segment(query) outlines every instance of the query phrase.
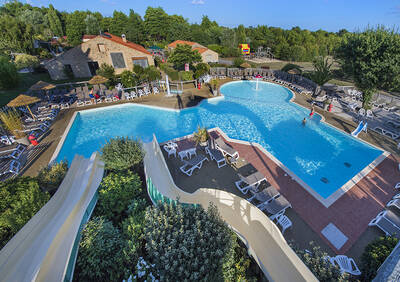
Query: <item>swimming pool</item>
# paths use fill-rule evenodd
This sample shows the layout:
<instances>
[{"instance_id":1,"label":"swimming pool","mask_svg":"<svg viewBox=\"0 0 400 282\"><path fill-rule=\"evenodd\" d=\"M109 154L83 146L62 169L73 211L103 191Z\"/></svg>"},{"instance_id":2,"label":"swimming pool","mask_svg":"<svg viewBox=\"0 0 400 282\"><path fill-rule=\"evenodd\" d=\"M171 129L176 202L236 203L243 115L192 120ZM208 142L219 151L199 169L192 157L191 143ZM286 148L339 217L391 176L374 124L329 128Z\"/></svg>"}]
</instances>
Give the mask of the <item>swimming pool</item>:
<instances>
[{"instance_id":1,"label":"swimming pool","mask_svg":"<svg viewBox=\"0 0 400 282\"><path fill-rule=\"evenodd\" d=\"M71 161L76 153L88 157L102 146L108 138L118 136L130 136L139 138L145 142L151 141L154 132L159 142L161 142L191 134L196 130L199 124L208 128L219 127L228 137L259 144L322 197L326 199L382 154L382 151L361 141L322 122L320 116L316 115L303 126L302 121L304 117L308 117L309 110L291 102L292 94L288 89L275 84L260 82L256 91L256 82L248 81L227 83L220 88L225 98L204 100L199 106L178 111L133 104L129 104L82 111L78 113L58 154L57 160L67 159Z\"/></svg>"}]
</instances>

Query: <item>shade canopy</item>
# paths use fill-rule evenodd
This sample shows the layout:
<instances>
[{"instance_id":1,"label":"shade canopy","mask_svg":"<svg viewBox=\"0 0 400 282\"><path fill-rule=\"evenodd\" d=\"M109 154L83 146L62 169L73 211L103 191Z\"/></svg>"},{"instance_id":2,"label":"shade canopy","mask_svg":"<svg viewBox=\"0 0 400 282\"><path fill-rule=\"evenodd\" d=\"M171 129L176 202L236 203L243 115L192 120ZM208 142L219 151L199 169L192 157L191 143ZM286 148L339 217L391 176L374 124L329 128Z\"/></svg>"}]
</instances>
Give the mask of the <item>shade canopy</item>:
<instances>
[{"instance_id":1,"label":"shade canopy","mask_svg":"<svg viewBox=\"0 0 400 282\"><path fill-rule=\"evenodd\" d=\"M16 107L25 106L41 101L39 98L22 94L21 94L7 104L8 107Z\"/></svg>"},{"instance_id":2,"label":"shade canopy","mask_svg":"<svg viewBox=\"0 0 400 282\"><path fill-rule=\"evenodd\" d=\"M290 74L294 74L298 75L302 73L301 72L299 69L295 68L291 69L287 72Z\"/></svg>"},{"instance_id":3,"label":"shade canopy","mask_svg":"<svg viewBox=\"0 0 400 282\"><path fill-rule=\"evenodd\" d=\"M30 87L31 92L32 91L48 90L56 88L56 85L47 82L41 81L39 81Z\"/></svg>"},{"instance_id":4,"label":"shade canopy","mask_svg":"<svg viewBox=\"0 0 400 282\"><path fill-rule=\"evenodd\" d=\"M242 63L240 66L240 67L245 68L251 68L251 65L248 63Z\"/></svg>"},{"instance_id":5,"label":"shade canopy","mask_svg":"<svg viewBox=\"0 0 400 282\"><path fill-rule=\"evenodd\" d=\"M109 81L109 79L105 77L98 75L94 76L89 80L90 85L91 83L92 85L105 83Z\"/></svg>"}]
</instances>

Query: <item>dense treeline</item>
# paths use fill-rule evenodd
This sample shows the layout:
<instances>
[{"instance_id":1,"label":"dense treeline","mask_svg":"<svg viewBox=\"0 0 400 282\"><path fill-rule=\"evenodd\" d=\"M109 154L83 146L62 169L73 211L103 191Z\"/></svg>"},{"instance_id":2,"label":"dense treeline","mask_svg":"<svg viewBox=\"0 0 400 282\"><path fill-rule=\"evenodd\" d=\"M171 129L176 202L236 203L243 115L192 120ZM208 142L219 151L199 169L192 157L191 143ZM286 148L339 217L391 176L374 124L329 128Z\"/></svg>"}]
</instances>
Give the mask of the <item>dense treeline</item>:
<instances>
[{"instance_id":1,"label":"dense treeline","mask_svg":"<svg viewBox=\"0 0 400 282\"><path fill-rule=\"evenodd\" d=\"M36 7L16 1L6 3L0 7L0 51L7 52L21 52L34 54L39 52L33 48L33 39L48 40L54 36L67 36L69 43L73 45L80 44L82 34L97 34L101 31L106 31L117 35L126 34L128 40L147 46L156 44L162 47L175 40L188 40L195 41L207 46L225 56L239 56L238 43L249 43L254 51L260 46L271 48L276 57L284 60L303 61L310 61L316 56L331 55L340 42L342 36L348 31L342 30L337 33L333 33L320 30L313 32L295 27L290 30L284 30L280 28L263 26L247 27L240 25L236 28L230 28L224 27L204 16L200 24L191 24L184 17L177 15L169 15L161 8L148 7L143 17L131 10L128 15L115 10L112 17L105 17L98 12L82 11L75 11L71 13L57 11L51 4L47 7Z\"/></svg>"}]
</instances>

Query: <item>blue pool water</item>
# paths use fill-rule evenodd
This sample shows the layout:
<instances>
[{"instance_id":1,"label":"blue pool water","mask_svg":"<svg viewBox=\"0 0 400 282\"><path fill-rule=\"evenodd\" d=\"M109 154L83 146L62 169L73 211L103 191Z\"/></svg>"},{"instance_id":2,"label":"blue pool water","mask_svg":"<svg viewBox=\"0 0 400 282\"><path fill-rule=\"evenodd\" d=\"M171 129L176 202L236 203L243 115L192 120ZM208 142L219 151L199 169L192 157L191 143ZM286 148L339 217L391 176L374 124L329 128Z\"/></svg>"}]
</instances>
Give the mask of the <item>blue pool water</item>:
<instances>
[{"instance_id":1,"label":"blue pool water","mask_svg":"<svg viewBox=\"0 0 400 282\"><path fill-rule=\"evenodd\" d=\"M139 138L145 142L151 141L154 132L159 142L165 141L193 133L199 124L208 128L219 127L231 138L258 143L271 153L286 166L324 198L326 198L347 182L383 152L358 140L320 121L320 116L316 115L303 126L302 121L304 117L308 117L309 111L289 101L293 94L284 87L270 83L260 82L256 92L256 82L232 82L221 87L224 98L210 101L204 101L197 107L176 111L131 104L84 111L78 114L71 128L59 154L57 160L67 159L71 161L76 153L89 157L91 153L99 149L109 137L124 136L130 136ZM321 181L324 177L328 181Z\"/></svg>"}]
</instances>

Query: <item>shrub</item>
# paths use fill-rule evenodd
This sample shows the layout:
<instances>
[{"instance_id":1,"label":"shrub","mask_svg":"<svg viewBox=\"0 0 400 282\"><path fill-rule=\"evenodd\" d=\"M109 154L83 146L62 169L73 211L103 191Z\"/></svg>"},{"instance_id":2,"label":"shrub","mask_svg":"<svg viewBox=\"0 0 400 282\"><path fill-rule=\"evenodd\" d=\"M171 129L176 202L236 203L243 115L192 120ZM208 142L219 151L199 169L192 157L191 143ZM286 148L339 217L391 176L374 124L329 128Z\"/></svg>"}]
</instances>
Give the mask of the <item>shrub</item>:
<instances>
[{"instance_id":1,"label":"shrub","mask_svg":"<svg viewBox=\"0 0 400 282\"><path fill-rule=\"evenodd\" d=\"M16 66L11 61L10 63L9 59L3 56L0 56L0 89L9 89L17 86L19 81L19 78Z\"/></svg>"},{"instance_id":2,"label":"shrub","mask_svg":"<svg viewBox=\"0 0 400 282\"><path fill-rule=\"evenodd\" d=\"M137 80L133 73L130 71L126 70L121 73L121 83L126 87L133 87L137 85Z\"/></svg>"},{"instance_id":3,"label":"shrub","mask_svg":"<svg viewBox=\"0 0 400 282\"><path fill-rule=\"evenodd\" d=\"M158 206L147 209L145 219L145 227L146 249L152 262L160 276L160 280L165 281L213 281L216 276L221 275L222 270L222 266L225 260L225 253L231 248L231 232L224 221L220 217L216 207L211 204L206 212L201 206L185 205L162 204Z\"/></svg>"},{"instance_id":4,"label":"shrub","mask_svg":"<svg viewBox=\"0 0 400 282\"><path fill-rule=\"evenodd\" d=\"M37 178L39 186L45 191L49 191L57 189L60 185L66 174L68 170L68 162L66 161L61 161L61 162L50 165L41 169L38 174Z\"/></svg>"},{"instance_id":5,"label":"shrub","mask_svg":"<svg viewBox=\"0 0 400 282\"><path fill-rule=\"evenodd\" d=\"M239 68L241 64L242 64L246 61L241 57L238 57L234 59L233 64L236 68Z\"/></svg>"},{"instance_id":6,"label":"shrub","mask_svg":"<svg viewBox=\"0 0 400 282\"><path fill-rule=\"evenodd\" d=\"M27 54L19 54L21 55L16 55L15 60L16 61L14 61L17 68L17 69L30 68L34 68L38 66L40 62L38 58L34 56Z\"/></svg>"},{"instance_id":7,"label":"shrub","mask_svg":"<svg viewBox=\"0 0 400 282\"><path fill-rule=\"evenodd\" d=\"M183 71L179 72L180 79L183 81L188 81L193 80L193 72L191 71Z\"/></svg>"},{"instance_id":8,"label":"shrub","mask_svg":"<svg viewBox=\"0 0 400 282\"><path fill-rule=\"evenodd\" d=\"M327 281L342 281L346 280L347 275L342 275L338 267L333 265L327 260L324 258L328 255L326 252L322 251L320 247L315 245L313 242L310 242L310 247L308 248L312 251L301 250L294 247L294 249L297 254L302 260L306 266L310 269L320 282Z\"/></svg>"},{"instance_id":9,"label":"shrub","mask_svg":"<svg viewBox=\"0 0 400 282\"><path fill-rule=\"evenodd\" d=\"M378 238L367 245L361 258L361 265L360 269L362 273L361 278L362 281L371 281L376 276L378 268L380 267L385 260L390 254L398 242L399 241L397 238L388 236L383 236Z\"/></svg>"},{"instance_id":10,"label":"shrub","mask_svg":"<svg viewBox=\"0 0 400 282\"><path fill-rule=\"evenodd\" d=\"M179 80L179 72L173 69L173 68L168 67L165 71L166 73L172 81L176 81Z\"/></svg>"},{"instance_id":11,"label":"shrub","mask_svg":"<svg viewBox=\"0 0 400 282\"><path fill-rule=\"evenodd\" d=\"M26 177L21 177L0 183L0 249L28 222L32 218L50 198L49 194L41 191L37 182L34 178Z\"/></svg>"},{"instance_id":12,"label":"shrub","mask_svg":"<svg viewBox=\"0 0 400 282\"><path fill-rule=\"evenodd\" d=\"M82 237L79 246L79 251L77 259L76 268L74 275L74 281L121 281L124 277L124 264L125 258L123 252L125 245L119 230L113 226L111 222L101 217L96 217L90 220L82 231Z\"/></svg>"},{"instance_id":13,"label":"shrub","mask_svg":"<svg viewBox=\"0 0 400 282\"><path fill-rule=\"evenodd\" d=\"M196 68L196 70L194 76L196 79L200 77L209 72L210 66L206 63L198 63L195 68Z\"/></svg>"},{"instance_id":14,"label":"shrub","mask_svg":"<svg viewBox=\"0 0 400 282\"><path fill-rule=\"evenodd\" d=\"M128 137L118 137L116 138L111 138L101 149L102 158L105 163L106 169L113 170L126 170L132 168L137 168L143 162L144 152L139 141L131 139Z\"/></svg>"},{"instance_id":15,"label":"shrub","mask_svg":"<svg viewBox=\"0 0 400 282\"><path fill-rule=\"evenodd\" d=\"M107 78L111 80L114 80L115 76L115 70L112 66L105 63L102 63L100 66L100 67L96 72L97 75L100 75Z\"/></svg>"},{"instance_id":16,"label":"shrub","mask_svg":"<svg viewBox=\"0 0 400 282\"><path fill-rule=\"evenodd\" d=\"M22 122L19 114L15 109L11 109L7 111L0 111L0 118L3 124L7 130L18 138L21 138L25 136L25 132L22 132L23 128Z\"/></svg>"},{"instance_id":17,"label":"shrub","mask_svg":"<svg viewBox=\"0 0 400 282\"><path fill-rule=\"evenodd\" d=\"M141 181L139 176L129 171L124 172L111 173L106 176L102 181L98 191L99 197L96 209L96 214L104 216L116 225L120 224L125 217L129 205L135 197L138 197L142 192Z\"/></svg>"}]
</instances>

